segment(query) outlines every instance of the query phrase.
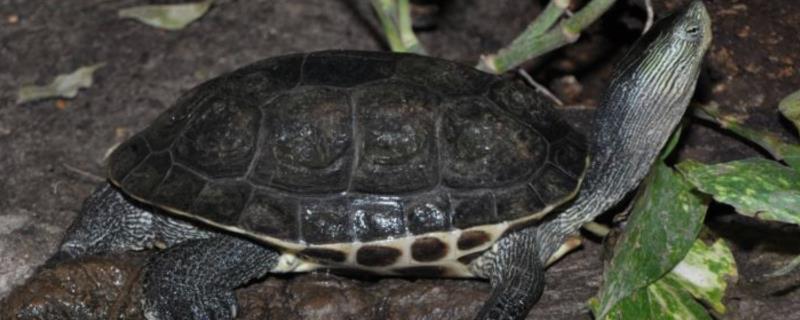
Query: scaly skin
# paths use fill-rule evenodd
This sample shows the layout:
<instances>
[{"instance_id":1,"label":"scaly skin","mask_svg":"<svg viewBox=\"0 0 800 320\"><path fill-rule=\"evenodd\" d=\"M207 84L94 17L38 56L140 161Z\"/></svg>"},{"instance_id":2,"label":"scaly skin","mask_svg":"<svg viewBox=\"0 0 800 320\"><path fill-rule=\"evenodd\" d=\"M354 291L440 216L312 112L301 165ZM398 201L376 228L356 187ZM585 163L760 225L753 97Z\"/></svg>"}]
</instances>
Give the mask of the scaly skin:
<instances>
[{"instance_id":1,"label":"scaly skin","mask_svg":"<svg viewBox=\"0 0 800 320\"><path fill-rule=\"evenodd\" d=\"M685 111L694 90L703 57L711 41L711 21L701 1L696 0L683 9L660 21L636 43L620 63L599 108L596 112L590 145L591 162L577 197L563 212L553 214L551 219L538 226L518 231L497 242L482 258L475 261L471 267L478 273L492 279L493 289L491 298L483 307L477 319L523 319L538 299L544 285L540 271L530 271L525 268L541 268L564 241L565 237L575 232L582 226L617 203L643 179ZM530 262L529 254L519 252L537 252L539 264ZM522 290L529 292L527 296L518 294ZM509 267L520 271L508 272ZM496 301L511 301L502 303Z\"/></svg>"}]
</instances>

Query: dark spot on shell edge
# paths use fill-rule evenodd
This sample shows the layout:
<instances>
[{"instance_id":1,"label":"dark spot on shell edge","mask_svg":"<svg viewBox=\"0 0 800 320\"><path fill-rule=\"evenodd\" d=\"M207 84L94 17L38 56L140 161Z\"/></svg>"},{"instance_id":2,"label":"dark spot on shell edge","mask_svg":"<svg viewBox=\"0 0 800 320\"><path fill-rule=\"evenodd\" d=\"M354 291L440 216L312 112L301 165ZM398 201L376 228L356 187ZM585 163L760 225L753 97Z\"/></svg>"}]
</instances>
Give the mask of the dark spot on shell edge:
<instances>
[{"instance_id":1,"label":"dark spot on shell edge","mask_svg":"<svg viewBox=\"0 0 800 320\"><path fill-rule=\"evenodd\" d=\"M411 254L414 260L425 262L436 261L446 256L448 252L448 246L444 242L437 238L433 237L423 237L414 241L411 247Z\"/></svg>"},{"instance_id":2,"label":"dark spot on shell edge","mask_svg":"<svg viewBox=\"0 0 800 320\"><path fill-rule=\"evenodd\" d=\"M360 248L356 254L356 261L360 264L366 266L388 266L394 264L402 254L402 251L396 248L384 246L368 245Z\"/></svg>"},{"instance_id":3,"label":"dark spot on shell edge","mask_svg":"<svg viewBox=\"0 0 800 320\"><path fill-rule=\"evenodd\" d=\"M459 250L469 250L475 248L484 244L491 240L491 236L487 232L478 230L470 230L462 233L457 242L457 246Z\"/></svg>"}]
</instances>

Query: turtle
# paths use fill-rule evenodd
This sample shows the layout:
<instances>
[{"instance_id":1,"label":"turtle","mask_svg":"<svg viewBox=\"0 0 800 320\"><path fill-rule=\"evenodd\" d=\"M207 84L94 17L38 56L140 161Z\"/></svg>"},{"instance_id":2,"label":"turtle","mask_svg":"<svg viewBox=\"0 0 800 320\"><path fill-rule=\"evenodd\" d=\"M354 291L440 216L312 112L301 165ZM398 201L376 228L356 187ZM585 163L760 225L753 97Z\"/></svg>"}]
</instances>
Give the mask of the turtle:
<instances>
[{"instance_id":1,"label":"turtle","mask_svg":"<svg viewBox=\"0 0 800 320\"><path fill-rule=\"evenodd\" d=\"M322 269L344 272L356 270L385 276L488 278L493 291L475 319L523 319L544 291L544 267L565 237L619 201L639 184L685 111L698 77L702 58L710 43L710 20L702 2L696 1L655 24L620 61L597 111L589 140L561 117L552 102L524 84L450 61L411 54L339 50L293 54L266 59L214 78L186 92L152 124L117 147L108 158L107 179L88 197L53 259L157 247L162 249L149 260L143 276L145 316L149 319L232 319L237 306L232 290L269 273L303 272Z\"/></svg>"}]
</instances>

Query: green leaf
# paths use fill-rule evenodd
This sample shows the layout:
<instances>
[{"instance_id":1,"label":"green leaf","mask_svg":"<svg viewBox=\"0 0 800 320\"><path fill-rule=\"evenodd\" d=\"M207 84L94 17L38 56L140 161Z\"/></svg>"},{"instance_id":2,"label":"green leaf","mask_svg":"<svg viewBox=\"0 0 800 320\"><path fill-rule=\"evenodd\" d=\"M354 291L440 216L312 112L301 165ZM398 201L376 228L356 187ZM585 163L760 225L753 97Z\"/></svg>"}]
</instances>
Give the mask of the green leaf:
<instances>
[{"instance_id":1,"label":"green leaf","mask_svg":"<svg viewBox=\"0 0 800 320\"><path fill-rule=\"evenodd\" d=\"M718 106L712 104L707 106L699 106L694 109L696 117L716 123L725 129L731 132L755 143L771 154L775 159L782 160L796 170L800 171L800 145L786 143L777 135L769 132L752 129L742 125L740 121L734 117L720 114L718 110ZM788 96L785 100L790 100Z\"/></svg>"},{"instance_id":2,"label":"green leaf","mask_svg":"<svg viewBox=\"0 0 800 320\"><path fill-rule=\"evenodd\" d=\"M119 10L118 15L119 17L136 19L143 23L159 28L170 30L179 30L203 16L211 6L213 1L209 0L200 2L170 5L147 5L128 8Z\"/></svg>"},{"instance_id":3,"label":"green leaf","mask_svg":"<svg viewBox=\"0 0 800 320\"><path fill-rule=\"evenodd\" d=\"M16 103L19 104L42 99L59 97L66 98L75 98L80 88L87 88L91 86L93 82L93 73L98 69L104 66L105 62L93 65L82 67L71 73L59 75L49 84L44 86L29 85L21 87L18 91L18 97Z\"/></svg>"},{"instance_id":4,"label":"green leaf","mask_svg":"<svg viewBox=\"0 0 800 320\"><path fill-rule=\"evenodd\" d=\"M686 254L695 240L701 228L707 205L703 198L692 192L693 186L687 182L660 161L653 168L646 182L648 187L636 201L627 227L615 249L615 254L604 274L604 284L599 293L598 307L595 313L598 318L603 318L618 302L653 283L674 267Z\"/></svg>"},{"instance_id":5,"label":"green leaf","mask_svg":"<svg viewBox=\"0 0 800 320\"><path fill-rule=\"evenodd\" d=\"M660 153L659 158L662 161L669 157L669 156L677 145L680 140L681 134L684 127L684 123L682 121L675 129L671 135L667 143Z\"/></svg>"},{"instance_id":6,"label":"green leaf","mask_svg":"<svg viewBox=\"0 0 800 320\"><path fill-rule=\"evenodd\" d=\"M712 195L716 201L732 205L741 214L761 219L800 224L800 173L776 162L759 158L753 158L714 165L707 165L692 161L687 161L678 165L677 169L693 184L701 191Z\"/></svg>"},{"instance_id":7,"label":"green leaf","mask_svg":"<svg viewBox=\"0 0 800 320\"><path fill-rule=\"evenodd\" d=\"M722 301L729 280L738 278L738 274L734 259L731 251L723 240L718 240L711 246L706 245L703 241L697 240L682 261L666 276L664 280L690 293L694 298L699 300L719 314L725 313L726 309Z\"/></svg>"},{"instance_id":8,"label":"green leaf","mask_svg":"<svg viewBox=\"0 0 800 320\"><path fill-rule=\"evenodd\" d=\"M696 240L691 249L680 263L662 278L644 288L638 289L618 302L607 314L606 319L630 319L634 320L645 319L712 319L707 311L697 300L702 301L720 315L725 312L725 307L722 302L728 279L735 278L737 273L732 253L721 239L709 247L701 240ZM600 303L596 298L589 302L596 315L599 310Z\"/></svg>"},{"instance_id":9,"label":"green leaf","mask_svg":"<svg viewBox=\"0 0 800 320\"><path fill-rule=\"evenodd\" d=\"M652 320L672 320L676 319L687 320L699 319L708 320L712 319L703 306L699 303L687 292L674 287L663 281L658 281L644 288L638 289L615 305L607 314L605 319L626 320L639 320L643 319ZM592 300L590 303L596 315L599 305L598 300Z\"/></svg>"},{"instance_id":10,"label":"green leaf","mask_svg":"<svg viewBox=\"0 0 800 320\"><path fill-rule=\"evenodd\" d=\"M793 123L798 131L800 131L800 90L799 90L782 99L779 103L779 109L782 114Z\"/></svg>"}]
</instances>

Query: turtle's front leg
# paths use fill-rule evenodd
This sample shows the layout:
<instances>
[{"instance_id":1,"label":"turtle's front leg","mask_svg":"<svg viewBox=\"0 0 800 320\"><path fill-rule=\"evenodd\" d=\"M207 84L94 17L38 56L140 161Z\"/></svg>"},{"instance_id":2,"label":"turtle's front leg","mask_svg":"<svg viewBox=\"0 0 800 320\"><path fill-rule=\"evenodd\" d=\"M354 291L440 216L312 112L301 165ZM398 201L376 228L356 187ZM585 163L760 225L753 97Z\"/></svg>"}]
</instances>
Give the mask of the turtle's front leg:
<instances>
[{"instance_id":1,"label":"turtle's front leg","mask_svg":"<svg viewBox=\"0 0 800 320\"><path fill-rule=\"evenodd\" d=\"M538 244L536 243L535 228L528 228L508 234L498 241L492 248L479 258L475 260L471 266L478 275L488 278L492 286L491 297L485 302L475 320L509 320L524 319L535 303L539 300L544 288L544 266L538 254Z\"/></svg>"},{"instance_id":2,"label":"turtle's front leg","mask_svg":"<svg viewBox=\"0 0 800 320\"><path fill-rule=\"evenodd\" d=\"M210 236L209 232L201 230L191 224L159 214L153 208L137 202L127 197L115 187L108 183L103 183L94 190L84 203L78 216L68 229L56 254L47 261L51 264L66 259L89 255L132 250L138 250L158 244L162 244L167 247L191 239L206 238Z\"/></svg>"},{"instance_id":3,"label":"turtle's front leg","mask_svg":"<svg viewBox=\"0 0 800 320\"><path fill-rule=\"evenodd\" d=\"M145 299L143 309L148 320L187 319L234 319L236 312L236 301L233 290L256 278L263 276L277 264L280 253L262 245L252 243L246 240L224 235L219 235L211 238L191 240L182 243L161 252L150 260L145 270L144 283Z\"/></svg>"}]
</instances>

